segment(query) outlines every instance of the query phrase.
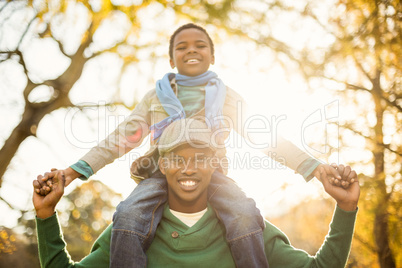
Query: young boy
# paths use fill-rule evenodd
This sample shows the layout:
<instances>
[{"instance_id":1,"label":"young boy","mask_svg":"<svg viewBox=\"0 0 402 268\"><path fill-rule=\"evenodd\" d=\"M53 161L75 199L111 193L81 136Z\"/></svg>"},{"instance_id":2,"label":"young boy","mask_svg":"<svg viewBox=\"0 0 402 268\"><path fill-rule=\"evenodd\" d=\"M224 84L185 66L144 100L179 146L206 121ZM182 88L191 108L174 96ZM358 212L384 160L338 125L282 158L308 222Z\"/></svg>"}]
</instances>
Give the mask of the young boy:
<instances>
[{"instance_id":1,"label":"young boy","mask_svg":"<svg viewBox=\"0 0 402 268\"><path fill-rule=\"evenodd\" d=\"M166 126L173 121L186 117L202 118L216 133L213 141L219 149L217 153L218 159L224 159L226 152L223 142L228 136L232 128L245 137L249 135L238 120L239 116L245 120L245 102L236 92L226 87L216 74L208 70L211 64L214 64L214 45L206 30L194 24L186 24L176 30L170 39L169 52L171 67L178 69L178 74L167 74L157 82L155 90L150 91L136 107L129 117L112 133L96 147L92 148L79 162L64 170L67 185L77 177L88 178L103 167L139 145L146 136L151 132L151 149L145 156L136 160L131 167L132 176L139 184L125 201L118 205L114 218L111 247L111 267L145 267L146 261L145 252L151 243L163 212L163 204L167 201L166 179L157 166L158 153L156 146L159 137ZM262 233L264 222L253 200L246 197L239 187L226 176L227 171L225 166L220 166L218 171L212 175L211 185L220 191L209 192L209 200L226 229L226 236L232 252L248 252L251 247L254 256L245 256L241 254L233 254L237 267L269 267L265 256ZM267 148L265 152L284 160L287 166L303 175L308 182L313 176L320 178L319 167L336 178L335 182L339 185L341 177L335 168L321 163L303 152L290 142L279 138L276 147ZM55 175L57 171L53 171L41 180L45 181ZM49 189L37 187L36 192L44 193ZM343 185L347 187L348 174L344 173L346 180ZM238 111L237 106L241 102L242 111ZM145 163L143 159L155 159Z\"/></svg>"}]
</instances>

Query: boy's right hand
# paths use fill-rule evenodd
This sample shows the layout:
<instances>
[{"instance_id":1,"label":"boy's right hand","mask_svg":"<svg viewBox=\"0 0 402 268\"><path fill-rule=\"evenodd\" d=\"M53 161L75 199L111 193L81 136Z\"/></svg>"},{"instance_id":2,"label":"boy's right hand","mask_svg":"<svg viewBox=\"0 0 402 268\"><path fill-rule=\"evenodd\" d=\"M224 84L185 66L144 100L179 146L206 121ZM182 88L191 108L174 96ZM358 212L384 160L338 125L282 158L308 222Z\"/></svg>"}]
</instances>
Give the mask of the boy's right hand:
<instances>
[{"instance_id":1,"label":"boy's right hand","mask_svg":"<svg viewBox=\"0 0 402 268\"><path fill-rule=\"evenodd\" d=\"M39 194L44 196L48 194L52 189L53 178L58 174L60 175L63 173L65 178L65 182L64 186L68 186L73 180L83 175L79 173L74 170L70 167L66 168L68 169L62 170L58 170L54 168L51 169L51 172L46 172L43 176L39 175L37 180L34 184L34 191Z\"/></svg>"}]
</instances>

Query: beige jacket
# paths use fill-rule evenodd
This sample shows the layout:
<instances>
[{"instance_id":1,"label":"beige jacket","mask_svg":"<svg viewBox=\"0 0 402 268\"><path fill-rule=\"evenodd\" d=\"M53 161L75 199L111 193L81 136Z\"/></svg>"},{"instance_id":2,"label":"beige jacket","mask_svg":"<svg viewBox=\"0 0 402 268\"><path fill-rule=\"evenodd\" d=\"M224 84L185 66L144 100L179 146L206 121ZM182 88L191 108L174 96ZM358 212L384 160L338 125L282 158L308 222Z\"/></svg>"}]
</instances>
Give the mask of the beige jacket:
<instances>
[{"instance_id":1,"label":"beige jacket","mask_svg":"<svg viewBox=\"0 0 402 268\"><path fill-rule=\"evenodd\" d=\"M138 147L146 136L150 133L149 127L154 124L162 120L168 116L161 104L154 90L149 91L128 117L109 135L101 142L80 159L86 162L92 169L94 173L123 155L132 149ZM228 87L223 110L224 122L223 135L225 140L229 135L231 130L233 129L247 139L248 135L244 125L248 117L247 106L243 98L232 89ZM299 165L310 156L301 150L292 143L278 136L276 146L267 147L263 151L269 156L290 168L296 170ZM131 170L132 178L137 182L150 176L157 168L158 155L155 143L151 138L151 145L150 149L144 156L139 158L133 162ZM225 158L226 150L223 145L217 152L218 157ZM197 117L204 118L204 108L192 117ZM227 167L223 166L221 171L227 175ZM175 92L177 87L173 80L172 87Z\"/></svg>"}]
</instances>

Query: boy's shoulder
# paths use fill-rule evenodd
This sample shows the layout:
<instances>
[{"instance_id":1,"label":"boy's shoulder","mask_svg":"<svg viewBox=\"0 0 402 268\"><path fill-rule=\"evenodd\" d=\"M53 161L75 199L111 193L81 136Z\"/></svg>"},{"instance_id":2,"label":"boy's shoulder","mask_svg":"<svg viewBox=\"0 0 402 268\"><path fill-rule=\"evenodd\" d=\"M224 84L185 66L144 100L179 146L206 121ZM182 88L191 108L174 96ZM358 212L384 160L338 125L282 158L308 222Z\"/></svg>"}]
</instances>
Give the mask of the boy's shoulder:
<instances>
[{"instance_id":1,"label":"boy's shoulder","mask_svg":"<svg viewBox=\"0 0 402 268\"><path fill-rule=\"evenodd\" d=\"M226 95L225 102L229 103L233 102L237 102L239 101L244 102L244 100L242 96L237 92L233 89L227 86L226 87Z\"/></svg>"},{"instance_id":2,"label":"boy's shoulder","mask_svg":"<svg viewBox=\"0 0 402 268\"><path fill-rule=\"evenodd\" d=\"M142 102L148 106L155 106L157 103L157 105L161 105L159 99L157 95L156 90L157 89L153 88L146 93L142 99Z\"/></svg>"},{"instance_id":3,"label":"boy's shoulder","mask_svg":"<svg viewBox=\"0 0 402 268\"><path fill-rule=\"evenodd\" d=\"M156 89L154 88L148 91L147 92L144 96L144 99L152 99L157 98Z\"/></svg>"}]
</instances>

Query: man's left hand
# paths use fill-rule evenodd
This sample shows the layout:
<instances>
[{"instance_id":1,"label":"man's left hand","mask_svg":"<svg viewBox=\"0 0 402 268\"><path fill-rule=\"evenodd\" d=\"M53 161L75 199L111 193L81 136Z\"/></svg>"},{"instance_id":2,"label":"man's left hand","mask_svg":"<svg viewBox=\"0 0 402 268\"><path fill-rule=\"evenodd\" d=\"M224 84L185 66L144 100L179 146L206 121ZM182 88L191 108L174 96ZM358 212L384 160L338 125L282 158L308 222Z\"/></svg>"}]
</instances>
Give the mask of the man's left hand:
<instances>
[{"instance_id":1,"label":"man's left hand","mask_svg":"<svg viewBox=\"0 0 402 268\"><path fill-rule=\"evenodd\" d=\"M65 182L65 178L64 173L60 172L52 178L52 190L45 195L41 195L41 194L34 190L33 193L33 202L36 212L37 217L43 219L47 218L51 216L55 213L55 208L57 204L63 195L64 193ZM40 175L33 182L34 189L38 189L38 188L43 177L44 176Z\"/></svg>"}]
</instances>

